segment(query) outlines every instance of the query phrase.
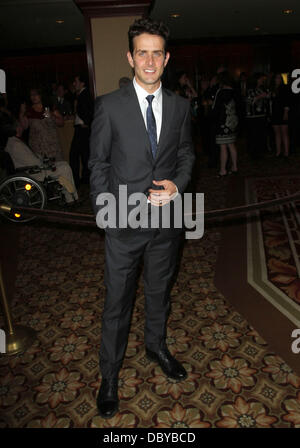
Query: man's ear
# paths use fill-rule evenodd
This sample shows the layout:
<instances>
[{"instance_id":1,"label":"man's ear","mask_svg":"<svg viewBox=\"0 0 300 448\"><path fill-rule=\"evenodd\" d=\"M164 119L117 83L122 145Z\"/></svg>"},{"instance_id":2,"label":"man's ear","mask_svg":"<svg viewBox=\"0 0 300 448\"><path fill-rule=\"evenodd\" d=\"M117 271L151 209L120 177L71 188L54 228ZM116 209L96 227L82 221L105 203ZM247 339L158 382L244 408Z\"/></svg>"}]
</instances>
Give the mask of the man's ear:
<instances>
[{"instance_id":1,"label":"man's ear","mask_svg":"<svg viewBox=\"0 0 300 448\"><path fill-rule=\"evenodd\" d=\"M127 54L127 58L129 63L132 68L134 68L134 62L130 51L128 51Z\"/></svg>"},{"instance_id":2,"label":"man's ear","mask_svg":"<svg viewBox=\"0 0 300 448\"><path fill-rule=\"evenodd\" d=\"M170 53L168 51L165 56L164 65L165 68L167 64L170 57Z\"/></svg>"}]
</instances>

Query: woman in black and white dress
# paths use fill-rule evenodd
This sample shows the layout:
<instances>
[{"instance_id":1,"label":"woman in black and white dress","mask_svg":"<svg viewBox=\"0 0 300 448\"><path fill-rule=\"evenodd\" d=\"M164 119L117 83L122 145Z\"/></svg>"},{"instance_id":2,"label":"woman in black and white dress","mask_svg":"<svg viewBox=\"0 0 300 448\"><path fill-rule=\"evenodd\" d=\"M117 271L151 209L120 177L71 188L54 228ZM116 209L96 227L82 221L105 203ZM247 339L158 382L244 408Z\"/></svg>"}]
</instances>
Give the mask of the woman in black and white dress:
<instances>
[{"instance_id":1,"label":"woman in black and white dress","mask_svg":"<svg viewBox=\"0 0 300 448\"><path fill-rule=\"evenodd\" d=\"M238 125L239 122L238 115L237 97L233 87L233 82L227 72L221 72L218 76L219 89L215 97L212 110L213 115L216 126L216 142L220 147L220 168L218 177L223 177L230 173L237 173L238 170L237 165L237 155L236 144ZM228 173L226 168L228 157L228 150L231 158L231 168Z\"/></svg>"}]
</instances>

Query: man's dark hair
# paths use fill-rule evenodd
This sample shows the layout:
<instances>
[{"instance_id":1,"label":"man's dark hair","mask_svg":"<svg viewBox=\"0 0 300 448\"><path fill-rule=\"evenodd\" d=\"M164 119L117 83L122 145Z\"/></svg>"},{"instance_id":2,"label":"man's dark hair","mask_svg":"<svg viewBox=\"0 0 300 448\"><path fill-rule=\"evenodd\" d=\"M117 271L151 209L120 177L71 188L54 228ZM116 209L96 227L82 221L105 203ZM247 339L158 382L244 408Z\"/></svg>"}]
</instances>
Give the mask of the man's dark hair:
<instances>
[{"instance_id":1,"label":"man's dark hair","mask_svg":"<svg viewBox=\"0 0 300 448\"><path fill-rule=\"evenodd\" d=\"M74 80L77 76L79 80L79 81L83 83L84 83L85 87L88 87L88 77L87 75L83 73L80 73L75 75Z\"/></svg>"},{"instance_id":2,"label":"man's dark hair","mask_svg":"<svg viewBox=\"0 0 300 448\"><path fill-rule=\"evenodd\" d=\"M128 32L129 46L129 50L132 55L133 53L133 39L138 36L144 33L152 34L153 35L157 35L163 38L165 42L165 50L166 52L168 39L170 34L168 27L164 23L160 21L156 21L150 18L142 18L140 19L136 19L130 27Z\"/></svg>"}]
</instances>

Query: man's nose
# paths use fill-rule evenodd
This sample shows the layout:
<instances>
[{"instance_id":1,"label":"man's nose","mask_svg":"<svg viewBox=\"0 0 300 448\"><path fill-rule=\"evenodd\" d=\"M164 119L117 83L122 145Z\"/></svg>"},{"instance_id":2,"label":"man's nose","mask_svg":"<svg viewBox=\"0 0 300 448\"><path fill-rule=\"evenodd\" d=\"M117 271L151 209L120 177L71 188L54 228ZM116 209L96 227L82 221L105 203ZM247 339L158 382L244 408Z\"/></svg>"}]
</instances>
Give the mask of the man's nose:
<instances>
[{"instance_id":1,"label":"man's nose","mask_svg":"<svg viewBox=\"0 0 300 448\"><path fill-rule=\"evenodd\" d=\"M153 55L149 54L151 55L148 55L148 60L147 61L149 65L153 65L154 62Z\"/></svg>"}]
</instances>

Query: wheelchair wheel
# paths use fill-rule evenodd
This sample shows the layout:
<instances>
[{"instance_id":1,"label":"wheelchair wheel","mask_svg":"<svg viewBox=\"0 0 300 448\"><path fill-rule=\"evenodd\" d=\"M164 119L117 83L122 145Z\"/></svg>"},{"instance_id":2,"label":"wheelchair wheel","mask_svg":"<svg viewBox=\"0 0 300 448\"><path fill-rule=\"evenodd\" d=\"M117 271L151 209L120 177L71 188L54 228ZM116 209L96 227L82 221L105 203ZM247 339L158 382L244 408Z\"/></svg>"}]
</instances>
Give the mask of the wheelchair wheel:
<instances>
[{"instance_id":1,"label":"wheelchair wheel","mask_svg":"<svg viewBox=\"0 0 300 448\"><path fill-rule=\"evenodd\" d=\"M0 183L0 204L8 205L17 209L18 206L23 207L28 207L32 208L43 209L47 202L47 196L44 188L39 182L28 176L20 175L14 175L7 178ZM29 215L23 212L17 213L13 211L9 212L5 212L1 211L1 214L6 218L13 222L28 222L35 219L35 216Z\"/></svg>"}]
</instances>

